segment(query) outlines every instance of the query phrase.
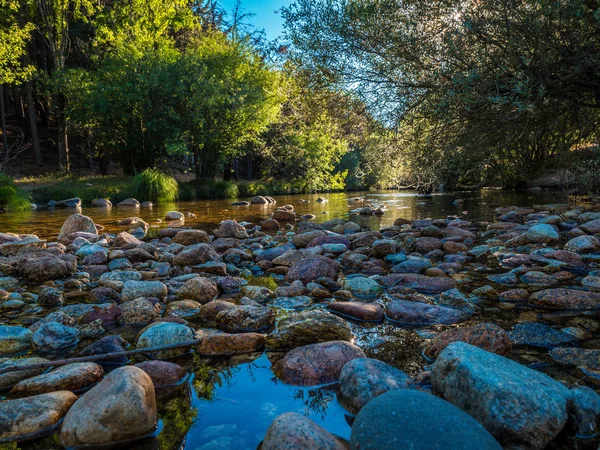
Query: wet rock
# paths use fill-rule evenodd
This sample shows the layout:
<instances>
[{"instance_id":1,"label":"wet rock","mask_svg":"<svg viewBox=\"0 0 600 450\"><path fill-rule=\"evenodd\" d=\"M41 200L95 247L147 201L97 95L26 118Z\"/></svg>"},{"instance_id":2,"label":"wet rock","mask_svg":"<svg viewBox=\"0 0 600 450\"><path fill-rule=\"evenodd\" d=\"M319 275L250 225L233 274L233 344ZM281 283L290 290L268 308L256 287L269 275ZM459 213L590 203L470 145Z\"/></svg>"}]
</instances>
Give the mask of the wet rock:
<instances>
[{"instance_id":1,"label":"wet rock","mask_svg":"<svg viewBox=\"0 0 600 450\"><path fill-rule=\"evenodd\" d=\"M149 376L153 383L155 388L177 384L187 376L186 371L179 365L171 362L154 360L152 361L145 361L134 366L143 370Z\"/></svg>"},{"instance_id":2,"label":"wet rock","mask_svg":"<svg viewBox=\"0 0 600 450\"><path fill-rule=\"evenodd\" d=\"M330 313L319 310L311 310L302 312L279 322L277 331L266 337L266 345L269 350L287 350L315 343L331 341L351 341L353 337L350 327L346 321Z\"/></svg>"},{"instance_id":3,"label":"wet rock","mask_svg":"<svg viewBox=\"0 0 600 450\"><path fill-rule=\"evenodd\" d=\"M593 252L600 249L600 240L593 236L583 235L574 238L568 241L565 245L566 249L580 254Z\"/></svg>"},{"instance_id":4,"label":"wet rock","mask_svg":"<svg viewBox=\"0 0 600 450\"><path fill-rule=\"evenodd\" d=\"M268 204L270 203L265 197L261 196L253 196L250 203L253 204Z\"/></svg>"},{"instance_id":5,"label":"wet rock","mask_svg":"<svg viewBox=\"0 0 600 450\"><path fill-rule=\"evenodd\" d=\"M274 219L268 219L260 222L259 224L261 228L261 230L266 231L278 231L281 227L278 221Z\"/></svg>"},{"instance_id":6,"label":"wet rock","mask_svg":"<svg viewBox=\"0 0 600 450\"><path fill-rule=\"evenodd\" d=\"M208 322L214 322L218 313L224 310L235 309L236 305L226 301L220 300L213 300L201 306L198 316L201 319Z\"/></svg>"},{"instance_id":7,"label":"wet rock","mask_svg":"<svg viewBox=\"0 0 600 450\"><path fill-rule=\"evenodd\" d=\"M277 210L273 212L271 219L278 222L295 222L296 220L296 215L295 213L283 210Z\"/></svg>"},{"instance_id":8,"label":"wet rock","mask_svg":"<svg viewBox=\"0 0 600 450\"><path fill-rule=\"evenodd\" d=\"M92 207L105 208L112 208L112 202L108 199L102 198L98 198L100 199L94 199L91 204Z\"/></svg>"},{"instance_id":9,"label":"wet rock","mask_svg":"<svg viewBox=\"0 0 600 450\"><path fill-rule=\"evenodd\" d=\"M363 407L355 419L350 440L350 449L355 450L396 450L401 449L422 450L444 449L479 450L498 450L502 448L484 427L470 416L446 401L427 393L406 389L400 389L382 394Z\"/></svg>"},{"instance_id":10,"label":"wet rock","mask_svg":"<svg viewBox=\"0 0 600 450\"><path fill-rule=\"evenodd\" d=\"M45 256L33 258L29 258L21 263L20 272L23 277L33 282L40 284L52 280L68 278L74 274L77 268L77 261L75 255L65 255L60 257L54 256Z\"/></svg>"},{"instance_id":11,"label":"wet rock","mask_svg":"<svg viewBox=\"0 0 600 450\"><path fill-rule=\"evenodd\" d=\"M117 235L113 241L113 247L118 248L126 247L127 248L132 248L136 246L141 245L143 242L131 234L126 232L122 232Z\"/></svg>"},{"instance_id":12,"label":"wet rock","mask_svg":"<svg viewBox=\"0 0 600 450\"><path fill-rule=\"evenodd\" d=\"M388 320L399 324L410 325L426 325L443 324L448 325L463 322L470 316L461 310L446 307L413 301L394 299L386 303L385 314Z\"/></svg>"},{"instance_id":13,"label":"wet rock","mask_svg":"<svg viewBox=\"0 0 600 450\"><path fill-rule=\"evenodd\" d=\"M350 361L343 368L340 375L340 387L338 398L344 407L352 413L356 414L361 408L374 398L386 392L397 389L403 389L411 387L412 381L410 377L405 373L379 360L366 358L358 358Z\"/></svg>"},{"instance_id":14,"label":"wet rock","mask_svg":"<svg viewBox=\"0 0 600 450\"><path fill-rule=\"evenodd\" d=\"M328 244L340 244L347 248L346 250L350 247L351 243L346 237L339 235L326 235L324 236L320 236L316 237L310 241L307 247L310 248L327 245Z\"/></svg>"},{"instance_id":15,"label":"wet rock","mask_svg":"<svg viewBox=\"0 0 600 450\"><path fill-rule=\"evenodd\" d=\"M415 291L427 294L438 294L457 287L456 283L452 278L446 277L433 277L417 274L403 274L397 273L376 278L384 287L403 287L415 290Z\"/></svg>"},{"instance_id":16,"label":"wet rock","mask_svg":"<svg viewBox=\"0 0 600 450\"><path fill-rule=\"evenodd\" d=\"M129 281L141 281L142 277L141 273L135 270L116 270L103 274L100 278L100 282L107 280L114 281L124 282Z\"/></svg>"},{"instance_id":17,"label":"wet rock","mask_svg":"<svg viewBox=\"0 0 600 450\"><path fill-rule=\"evenodd\" d=\"M275 322L275 314L271 308L249 305L245 305L230 309L226 309L218 313L215 318L215 322L220 329L224 331L233 333L248 332L256 332L266 330L273 326Z\"/></svg>"},{"instance_id":18,"label":"wet rock","mask_svg":"<svg viewBox=\"0 0 600 450\"><path fill-rule=\"evenodd\" d=\"M504 447L544 448L563 428L567 419L567 404L569 397L569 392L563 385L544 374L528 368L513 361L462 342L456 342L451 344L441 353L433 366L431 378L433 390L480 422Z\"/></svg>"},{"instance_id":19,"label":"wet rock","mask_svg":"<svg viewBox=\"0 0 600 450\"><path fill-rule=\"evenodd\" d=\"M327 277L332 279L336 279L338 274L341 270L340 264L326 257L316 255L318 256L309 256L294 263L290 268L286 275L286 281L291 282L297 280L301 281L306 284L320 277Z\"/></svg>"},{"instance_id":20,"label":"wet rock","mask_svg":"<svg viewBox=\"0 0 600 450\"><path fill-rule=\"evenodd\" d=\"M273 292L269 289L265 287L261 286L242 286L242 293L250 299L260 303L264 303L273 297Z\"/></svg>"},{"instance_id":21,"label":"wet rock","mask_svg":"<svg viewBox=\"0 0 600 450\"><path fill-rule=\"evenodd\" d=\"M121 294L121 300L124 302L141 297L146 297L165 298L167 294L167 289L166 285L159 281L137 281L132 280L124 282Z\"/></svg>"},{"instance_id":22,"label":"wet rock","mask_svg":"<svg viewBox=\"0 0 600 450\"><path fill-rule=\"evenodd\" d=\"M181 266L192 266L198 264L202 264L209 261L219 261L219 257L214 248L210 244L202 243L190 245L176 255L173 260L173 264Z\"/></svg>"},{"instance_id":23,"label":"wet rock","mask_svg":"<svg viewBox=\"0 0 600 450\"><path fill-rule=\"evenodd\" d=\"M194 340L194 333L192 329L186 325L170 322L161 322L150 326L143 330L140 335L137 342L137 348L139 349L176 344ZM154 359L170 359L186 353L190 351L190 347L183 347L178 349L164 350L148 354Z\"/></svg>"},{"instance_id":24,"label":"wet rock","mask_svg":"<svg viewBox=\"0 0 600 450\"><path fill-rule=\"evenodd\" d=\"M184 222L185 220L185 215L182 213L178 211L170 211L166 213L165 218L164 220L169 221L177 221Z\"/></svg>"},{"instance_id":25,"label":"wet rock","mask_svg":"<svg viewBox=\"0 0 600 450\"><path fill-rule=\"evenodd\" d=\"M58 358L66 356L74 350L78 344L80 339L80 332L75 328L63 325L56 322L50 322L44 324L37 329L33 335L32 340L33 348L40 356L52 358Z\"/></svg>"},{"instance_id":26,"label":"wet rock","mask_svg":"<svg viewBox=\"0 0 600 450\"><path fill-rule=\"evenodd\" d=\"M372 278L369 278L360 276L358 277L348 278L344 280L343 287L344 289L348 290L358 297L375 297L381 295L383 292L383 287Z\"/></svg>"},{"instance_id":27,"label":"wet rock","mask_svg":"<svg viewBox=\"0 0 600 450\"><path fill-rule=\"evenodd\" d=\"M136 299L122 303L119 308L122 312L118 317L118 321L120 325L124 325L139 328L143 327L157 320L160 316L160 307L148 299L143 297L138 297Z\"/></svg>"},{"instance_id":28,"label":"wet rock","mask_svg":"<svg viewBox=\"0 0 600 450\"><path fill-rule=\"evenodd\" d=\"M435 358L450 344L454 342L461 341L494 353L502 355L507 354L511 348L511 343L507 332L497 325L489 323L485 323L470 327L457 328L440 333L428 342L425 353L428 357Z\"/></svg>"},{"instance_id":29,"label":"wet rock","mask_svg":"<svg viewBox=\"0 0 600 450\"><path fill-rule=\"evenodd\" d=\"M415 250L419 253L424 254L434 250L442 249L443 244L440 240L434 237L420 237L415 242Z\"/></svg>"},{"instance_id":30,"label":"wet rock","mask_svg":"<svg viewBox=\"0 0 600 450\"><path fill-rule=\"evenodd\" d=\"M302 232L295 235L292 239L292 243L295 247L300 248L304 248L308 246L313 240L319 237L325 237L328 235L324 231L320 230L310 230L308 231Z\"/></svg>"},{"instance_id":31,"label":"wet rock","mask_svg":"<svg viewBox=\"0 0 600 450\"><path fill-rule=\"evenodd\" d=\"M569 420L568 425L570 429L574 431L577 437L583 439L595 437L598 433L600 418L600 396L592 389L586 386L577 386L569 390L570 396L568 408Z\"/></svg>"},{"instance_id":32,"label":"wet rock","mask_svg":"<svg viewBox=\"0 0 600 450\"><path fill-rule=\"evenodd\" d=\"M600 308L600 293L564 288L558 288L554 289L547 289L533 293L529 298L529 302L539 306L556 309L565 309L584 310Z\"/></svg>"},{"instance_id":33,"label":"wet rock","mask_svg":"<svg viewBox=\"0 0 600 450\"><path fill-rule=\"evenodd\" d=\"M210 241L208 234L202 230L183 230L178 232L172 239L172 243L175 243L186 246L193 245L201 243L209 243Z\"/></svg>"},{"instance_id":34,"label":"wet rock","mask_svg":"<svg viewBox=\"0 0 600 450\"><path fill-rule=\"evenodd\" d=\"M587 349L567 347L559 347L551 350L549 354L556 362L562 364L588 368L594 370L600 370L600 350L594 349Z\"/></svg>"},{"instance_id":35,"label":"wet rock","mask_svg":"<svg viewBox=\"0 0 600 450\"><path fill-rule=\"evenodd\" d=\"M19 356L29 351L32 342L33 332L26 328L17 326L12 326L0 325L0 356Z\"/></svg>"},{"instance_id":36,"label":"wet rock","mask_svg":"<svg viewBox=\"0 0 600 450\"><path fill-rule=\"evenodd\" d=\"M303 449L336 450L343 450L347 448L344 444L333 435L306 417L295 412L288 412L277 417L270 425L260 446L260 450L280 450Z\"/></svg>"},{"instance_id":37,"label":"wet rock","mask_svg":"<svg viewBox=\"0 0 600 450\"><path fill-rule=\"evenodd\" d=\"M99 233L92 219L86 216L77 213L68 217L63 224L58 234L57 241L64 244L69 244L73 240L71 235L76 232L85 232L95 234Z\"/></svg>"},{"instance_id":38,"label":"wet rock","mask_svg":"<svg viewBox=\"0 0 600 450\"><path fill-rule=\"evenodd\" d=\"M191 300L183 300L179 301L175 301L169 302L166 308L165 312L165 316L170 316L186 318L191 318L196 317L199 312L202 305L198 302Z\"/></svg>"},{"instance_id":39,"label":"wet rock","mask_svg":"<svg viewBox=\"0 0 600 450\"><path fill-rule=\"evenodd\" d=\"M55 288L49 287L45 287L39 292L38 297L38 305L53 307L60 306L64 303L63 297L61 291Z\"/></svg>"},{"instance_id":40,"label":"wet rock","mask_svg":"<svg viewBox=\"0 0 600 450\"><path fill-rule=\"evenodd\" d=\"M101 380L104 374L102 367L97 364L89 362L82 362L65 365L49 372L29 378L18 383L11 389L10 393L17 396L28 396L63 390L67 391L76 392L91 386L95 384Z\"/></svg>"},{"instance_id":41,"label":"wet rock","mask_svg":"<svg viewBox=\"0 0 600 450\"><path fill-rule=\"evenodd\" d=\"M125 351L129 344L121 337L117 335L110 335L102 338L84 348L79 354L79 356L87 356L121 352ZM128 360L126 356L117 356L112 358L99 361L104 364L106 363L115 364L125 364Z\"/></svg>"},{"instance_id":42,"label":"wet rock","mask_svg":"<svg viewBox=\"0 0 600 450\"><path fill-rule=\"evenodd\" d=\"M239 224L234 220L225 220L220 224L219 229L214 231L214 235L218 238L230 238L245 239L249 237L244 227Z\"/></svg>"},{"instance_id":43,"label":"wet rock","mask_svg":"<svg viewBox=\"0 0 600 450\"><path fill-rule=\"evenodd\" d=\"M349 302L336 301L329 304L327 308L333 312L356 320L368 322L380 322L384 319L383 305L375 302L371 303Z\"/></svg>"},{"instance_id":44,"label":"wet rock","mask_svg":"<svg viewBox=\"0 0 600 450\"><path fill-rule=\"evenodd\" d=\"M195 300L203 304L208 302L213 299L218 295L218 288L216 283L209 279L201 277L197 277L189 280L177 291L178 298Z\"/></svg>"},{"instance_id":45,"label":"wet rock","mask_svg":"<svg viewBox=\"0 0 600 450\"><path fill-rule=\"evenodd\" d=\"M122 201L117 204L117 207L127 207L138 208L140 207L140 203L137 199L131 198L129 198Z\"/></svg>"},{"instance_id":46,"label":"wet rock","mask_svg":"<svg viewBox=\"0 0 600 450\"><path fill-rule=\"evenodd\" d=\"M132 366L127 366L116 369L110 373L97 385L80 397L66 415L59 436L61 443L66 447L91 446L98 446L120 442L126 442L141 438L153 432L156 428L157 418L156 404L154 387L151 379L143 370Z\"/></svg>"},{"instance_id":47,"label":"wet rock","mask_svg":"<svg viewBox=\"0 0 600 450\"><path fill-rule=\"evenodd\" d=\"M105 287L98 287L89 291L87 295L87 299L89 303L99 304L110 303L120 303L120 294L113 289Z\"/></svg>"},{"instance_id":48,"label":"wet rock","mask_svg":"<svg viewBox=\"0 0 600 450\"><path fill-rule=\"evenodd\" d=\"M232 334L211 330L204 330L197 332L197 337L203 339L196 349L199 355L221 356L226 356L256 352L264 348L265 338L264 334L254 333L236 333Z\"/></svg>"},{"instance_id":49,"label":"wet rock","mask_svg":"<svg viewBox=\"0 0 600 450\"><path fill-rule=\"evenodd\" d=\"M596 219L584 223L580 225L579 224L579 228L586 232L588 234L596 234L600 233L600 219Z\"/></svg>"},{"instance_id":50,"label":"wet rock","mask_svg":"<svg viewBox=\"0 0 600 450\"><path fill-rule=\"evenodd\" d=\"M269 306L287 310L297 310L304 309L308 307L312 304L311 298L307 296L295 296L293 297L278 297L269 301Z\"/></svg>"},{"instance_id":51,"label":"wet rock","mask_svg":"<svg viewBox=\"0 0 600 450\"><path fill-rule=\"evenodd\" d=\"M557 242L559 238L559 234L553 226L548 224L537 224L528 229L526 233L527 240L532 243L539 244L549 244Z\"/></svg>"},{"instance_id":52,"label":"wet rock","mask_svg":"<svg viewBox=\"0 0 600 450\"><path fill-rule=\"evenodd\" d=\"M523 289L512 289L507 291L501 292L498 296L499 300L503 302L522 302L528 300L530 294L527 290Z\"/></svg>"},{"instance_id":53,"label":"wet rock","mask_svg":"<svg viewBox=\"0 0 600 450\"><path fill-rule=\"evenodd\" d=\"M0 374L0 391L10 388L21 381L38 375L47 370L47 369L42 368L40 369L33 369L13 371ZM28 358L24 358L0 361L0 371L9 367L18 366L18 367L48 362L47 359L36 357L32 357Z\"/></svg>"},{"instance_id":54,"label":"wet rock","mask_svg":"<svg viewBox=\"0 0 600 450\"><path fill-rule=\"evenodd\" d=\"M273 370L278 378L282 379L286 383L303 386L308 386L334 382L339 379L340 373L345 364L354 359L365 357L363 351L349 342L341 341L322 342L293 349L274 365Z\"/></svg>"},{"instance_id":55,"label":"wet rock","mask_svg":"<svg viewBox=\"0 0 600 450\"><path fill-rule=\"evenodd\" d=\"M51 434L73 404L77 401L77 396L71 392L65 391L60 391L14 400L0 401L0 443L21 441L47 434Z\"/></svg>"},{"instance_id":56,"label":"wet rock","mask_svg":"<svg viewBox=\"0 0 600 450\"><path fill-rule=\"evenodd\" d=\"M550 348L576 343L577 339L567 333L555 329L547 325L536 322L523 322L517 324L509 334L510 340L517 345L526 345L539 347Z\"/></svg>"}]
</instances>

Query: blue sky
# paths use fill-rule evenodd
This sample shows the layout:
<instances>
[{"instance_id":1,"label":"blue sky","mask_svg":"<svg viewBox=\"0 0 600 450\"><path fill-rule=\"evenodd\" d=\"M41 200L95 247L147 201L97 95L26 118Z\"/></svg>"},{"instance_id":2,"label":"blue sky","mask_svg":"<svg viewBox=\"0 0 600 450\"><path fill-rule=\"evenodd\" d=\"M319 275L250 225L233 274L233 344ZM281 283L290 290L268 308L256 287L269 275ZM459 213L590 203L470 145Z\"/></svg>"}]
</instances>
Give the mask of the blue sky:
<instances>
[{"instance_id":1,"label":"blue sky","mask_svg":"<svg viewBox=\"0 0 600 450\"><path fill-rule=\"evenodd\" d=\"M275 11L292 3L292 0L242 0L242 6L245 12L255 14L250 20L255 27L264 29L269 40L273 40L283 33L283 22L279 14ZM220 4L230 13L235 5L236 0L221 0Z\"/></svg>"}]
</instances>

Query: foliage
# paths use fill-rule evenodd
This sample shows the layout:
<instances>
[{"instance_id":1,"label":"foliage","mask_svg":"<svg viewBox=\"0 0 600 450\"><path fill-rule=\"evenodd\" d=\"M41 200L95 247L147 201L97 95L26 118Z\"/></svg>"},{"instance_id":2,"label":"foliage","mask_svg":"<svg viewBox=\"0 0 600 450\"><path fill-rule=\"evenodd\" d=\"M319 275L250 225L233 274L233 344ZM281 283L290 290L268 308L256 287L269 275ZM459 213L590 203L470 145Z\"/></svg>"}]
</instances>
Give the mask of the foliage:
<instances>
[{"instance_id":1,"label":"foliage","mask_svg":"<svg viewBox=\"0 0 600 450\"><path fill-rule=\"evenodd\" d=\"M131 190L132 197L142 201L149 201L159 203L164 203L173 202L178 199L178 195L179 187L177 182L174 178L155 169L146 169L135 176L132 181Z\"/></svg>"},{"instance_id":2,"label":"foliage","mask_svg":"<svg viewBox=\"0 0 600 450\"><path fill-rule=\"evenodd\" d=\"M239 193L238 188L235 183L225 181L203 180L198 182L194 181L180 184L180 200L198 200L221 199L234 199L238 197Z\"/></svg>"},{"instance_id":3,"label":"foliage","mask_svg":"<svg viewBox=\"0 0 600 450\"><path fill-rule=\"evenodd\" d=\"M24 64L22 59L26 52L26 46L34 27L32 23L28 22L24 24L19 23L18 17L19 9L19 2L12 0L0 0L0 85L20 83L32 75L34 68L32 65Z\"/></svg>"},{"instance_id":4,"label":"foliage","mask_svg":"<svg viewBox=\"0 0 600 450\"><path fill-rule=\"evenodd\" d=\"M27 194L18 188L16 184L12 178L4 174L0 174L0 212L5 211L13 212L18 211L26 211L31 209L31 202Z\"/></svg>"},{"instance_id":5,"label":"foliage","mask_svg":"<svg viewBox=\"0 0 600 450\"><path fill-rule=\"evenodd\" d=\"M164 405L160 405L160 416L164 423L164 428L158 437L161 449L172 450L176 450L180 448L182 443L185 439L186 435L196 418L197 414L197 409L191 407L189 400L186 396L180 395L168 401Z\"/></svg>"},{"instance_id":6,"label":"foliage","mask_svg":"<svg viewBox=\"0 0 600 450\"><path fill-rule=\"evenodd\" d=\"M113 203L117 203L127 198L132 197L131 186L131 181L126 178L110 176L100 177L76 177L72 175L63 175L65 176L43 178L28 180L23 183L22 189L30 193L35 202L39 204L44 204L51 200L59 200L77 197L81 198L84 205L90 205L93 200L99 198L109 198Z\"/></svg>"}]
</instances>

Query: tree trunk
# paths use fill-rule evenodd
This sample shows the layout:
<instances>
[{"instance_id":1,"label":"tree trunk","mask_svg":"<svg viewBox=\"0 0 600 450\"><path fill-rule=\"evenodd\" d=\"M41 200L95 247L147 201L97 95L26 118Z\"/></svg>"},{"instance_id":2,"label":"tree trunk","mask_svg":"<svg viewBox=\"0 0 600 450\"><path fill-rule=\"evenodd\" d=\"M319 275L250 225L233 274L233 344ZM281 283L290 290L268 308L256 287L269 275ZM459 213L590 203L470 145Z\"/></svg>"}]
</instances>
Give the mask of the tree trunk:
<instances>
[{"instance_id":1,"label":"tree trunk","mask_svg":"<svg viewBox=\"0 0 600 450\"><path fill-rule=\"evenodd\" d=\"M9 149L7 132L6 117L5 105L4 96L4 85L0 85L0 107L1 123L3 140L4 152L5 159L9 159Z\"/></svg>"},{"instance_id":2,"label":"tree trunk","mask_svg":"<svg viewBox=\"0 0 600 450\"><path fill-rule=\"evenodd\" d=\"M104 151L100 150L98 159L99 171L100 175L108 175L108 160L107 156Z\"/></svg>"},{"instance_id":3,"label":"tree trunk","mask_svg":"<svg viewBox=\"0 0 600 450\"><path fill-rule=\"evenodd\" d=\"M196 181L200 181L202 177L202 165L200 160L199 149L197 145L195 145L193 150L194 154L194 168L196 179Z\"/></svg>"},{"instance_id":4,"label":"tree trunk","mask_svg":"<svg viewBox=\"0 0 600 450\"><path fill-rule=\"evenodd\" d=\"M58 136L57 140L58 144L59 160L59 170L62 172L70 172L70 167L68 143L67 124L65 112L66 106L66 99L63 94L59 94L57 98L57 126Z\"/></svg>"},{"instance_id":5,"label":"tree trunk","mask_svg":"<svg viewBox=\"0 0 600 450\"><path fill-rule=\"evenodd\" d=\"M40 146L38 130L37 126L36 115L34 106L32 88L32 81L28 81L26 84L27 114L29 121L29 127L31 140L34 153L35 164L39 166L43 166L43 160L41 151Z\"/></svg>"}]
</instances>

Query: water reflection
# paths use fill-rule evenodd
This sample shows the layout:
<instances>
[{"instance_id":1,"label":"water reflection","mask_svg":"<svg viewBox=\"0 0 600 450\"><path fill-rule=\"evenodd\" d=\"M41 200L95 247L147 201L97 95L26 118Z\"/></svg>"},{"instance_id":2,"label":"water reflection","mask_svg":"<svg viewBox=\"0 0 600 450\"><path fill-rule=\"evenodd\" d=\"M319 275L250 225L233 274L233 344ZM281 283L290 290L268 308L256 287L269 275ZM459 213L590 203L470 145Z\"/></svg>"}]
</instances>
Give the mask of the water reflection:
<instances>
[{"instance_id":1,"label":"water reflection","mask_svg":"<svg viewBox=\"0 0 600 450\"><path fill-rule=\"evenodd\" d=\"M433 195L430 200L424 200L417 197L414 191L374 191L324 194L328 201L324 203L317 202L318 194L274 196L279 206L289 204L293 205L299 216L305 214L315 214L315 222L322 222L336 217L350 218L360 224L375 229L391 225L396 217L403 217L409 220L428 217L439 218L448 215L461 215L467 218L478 220L488 217L495 207L512 205L529 206L535 203L553 203L565 201L564 195L556 192L547 192L534 195L522 192L493 190L483 190ZM270 205L231 206L232 200L209 200L156 205L152 209L114 208L110 209L96 208L83 208L82 213L91 217L96 223L106 226L106 230L111 232L123 229L115 224L120 219L132 216L137 216L158 227L156 221L164 219L166 212L173 210L193 213L197 217L186 220L186 225L209 231L215 228L222 220L233 219L255 223L270 216L275 207ZM0 214L0 232L33 233L44 238L55 238L63 222L74 210L59 209L55 210ZM383 207L387 209L386 214L380 217L351 215L350 210L365 204L369 203L375 207ZM355 197L362 198L362 202L350 201ZM460 198L464 202L455 202Z\"/></svg>"}]
</instances>

